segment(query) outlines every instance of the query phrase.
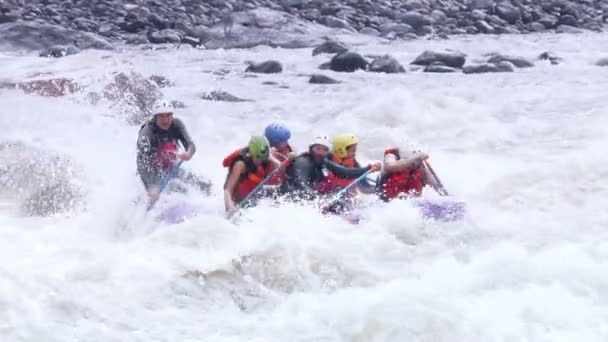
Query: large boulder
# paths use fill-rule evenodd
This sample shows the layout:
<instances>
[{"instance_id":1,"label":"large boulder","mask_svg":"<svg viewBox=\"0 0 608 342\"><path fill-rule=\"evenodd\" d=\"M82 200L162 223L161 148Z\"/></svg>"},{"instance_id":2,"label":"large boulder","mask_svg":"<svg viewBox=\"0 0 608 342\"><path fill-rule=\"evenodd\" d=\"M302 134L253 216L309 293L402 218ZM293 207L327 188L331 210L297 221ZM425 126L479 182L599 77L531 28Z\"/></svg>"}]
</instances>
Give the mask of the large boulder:
<instances>
[{"instance_id":1,"label":"large boulder","mask_svg":"<svg viewBox=\"0 0 608 342\"><path fill-rule=\"evenodd\" d=\"M175 30L169 29L163 29L165 30L151 32L148 36L149 41L154 44L176 44L181 42L183 35L179 32Z\"/></svg>"},{"instance_id":2,"label":"large boulder","mask_svg":"<svg viewBox=\"0 0 608 342\"><path fill-rule=\"evenodd\" d=\"M17 89L29 94L34 94L42 96L55 97L65 96L71 94L72 94L81 89L81 88L76 82L71 79L65 78L52 78L54 79L40 80L36 80L20 82L0 82L0 89Z\"/></svg>"},{"instance_id":3,"label":"large boulder","mask_svg":"<svg viewBox=\"0 0 608 342\"><path fill-rule=\"evenodd\" d=\"M369 64L364 57L357 53L352 51L348 51L337 55L332 58L329 66L331 70L339 72L353 72L357 70L366 70Z\"/></svg>"},{"instance_id":4,"label":"large boulder","mask_svg":"<svg viewBox=\"0 0 608 342\"><path fill-rule=\"evenodd\" d=\"M409 25L415 29L417 29L423 26L430 25L433 23L433 18L427 15L422 14L417 12L407 12L399 17L399 20L403 23Z\"/></svg>"},{"instance_id":5,"label":"large boulder","mask_svg":"<svg viewBox=\"0 0 608 342\"><path fill-rule=\"evenodd\" d=\"M68 29L61 26L49 24L43 24L36 22L18 22L12 23L0 24L0 45L11 49L42 50L55 46L76 46L81 49L112 49L110 43L105 39L92 33L85 32Z\"/></svg>"},{"instance_id":6,"label":"large boulder","mask_svg":"<svg viewBox=\"0 0 608 342\"><path fill-rule=\"evenodd\" d=\"M372 72L395 73L406 73L405 68L393 57L389 55L385 55L374 59L369 67L369 71Z\"/></svg>"},{"instance_id":7,"label":"large boulder","mask_svg":"<svg viewBox=\"0 0 608 342\"><path fill-rule=\"evenodd\" d=\"M500 65L488 63L484 63L482 64L472 65L468 65L463 68L463 72L466 74L487 73L510 72L514 70L510 70L509 66L505 64Z\"/></svg>"},{"instance_id":8,"label":"large boulder","mask_svg":"<svg viewBox=\"0 0 608 342\"><path fill-rule=\"evenodd\" d=\"M250 63L245 71L255 73L267 73L265 74L274 73L282 73L283 68L280 62L273 60L269 60L271 61L267 61L259 63Z\"/></svg>"},{"instance_id":9,"label":"large boulder","mask_svg":"<svg viewBox=\"0 0 608 342\"><path fill-rule=\"evenodd\" d=\"M440 63L435 63L424 68L423 72L432 73L450 73L454 72L459 71L459 69L446 66Z\"/></svg>"},{"instance_id":10,"label":"large boulder","mask_svg":"<svg viewBox=\"0 0 608 342\"><path fill-rule=\"evenodd\" d=\"M601 59L597 61L595 65L597 66L604 67L608 66L608 57L604 57L606 58L601 58Z\"/></svg>"},{"instance_id":11,"label":"large boulder","mask_svg":"<svg viewBox=\"0 0 608 342\"><path fill-rule=\"evenodd\" d=\"M152 108L163 96L157 84L140 74L132 72L128 74L122 72L114 75L112 82L103 89L103 97L117 106L125 117L127 122L131 124L140 124L146 121L150 117Z\"/></svg>"},{"instance_id":12,"label":"large boulder","mask_svg":"<svg viewBox=\"0 0 608 342\"><path fill-rule=\"evenodd\" d=\"M510 24L514 24L521 19L522 15L520 9L509 4L505 2L497 5L495 10L498 16L502 19L506 21Z\"/></svg>"},{"instance_id":13,"label":"large boulder","mask_svg":"<svg viewBox=\"0 0 608 342\"><path fill-rule=\"evenodd\" d=\"M419 65L428 66L438 62L450 67L457 68L461 68L465 63L466 59L466 55L462 52L450 50L447 50L442 52L428 51L424 52L414 60L411 64L415 65Z\"/></svg>"}]
</instances>

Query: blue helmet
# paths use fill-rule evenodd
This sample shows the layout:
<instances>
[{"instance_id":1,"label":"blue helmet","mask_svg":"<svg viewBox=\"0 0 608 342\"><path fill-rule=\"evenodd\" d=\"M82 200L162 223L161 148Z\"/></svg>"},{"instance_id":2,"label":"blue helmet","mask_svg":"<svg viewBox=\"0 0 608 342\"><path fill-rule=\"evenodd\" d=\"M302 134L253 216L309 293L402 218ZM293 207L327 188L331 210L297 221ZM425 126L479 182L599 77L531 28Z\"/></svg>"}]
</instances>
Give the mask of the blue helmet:
<instances>
[{"instance_id":1,"label":"blue helmet","mask_svg":"<svg viewBox=\"0 0 608 342\"><path fill-rule=\"evenodd\" d=\"M291 137L291 133L289 129L285 126L277 123L269 124L265 129L265 135L269 142L271 146L275 146L282 142L288 141Z\"/></svg>"}]
</instances>

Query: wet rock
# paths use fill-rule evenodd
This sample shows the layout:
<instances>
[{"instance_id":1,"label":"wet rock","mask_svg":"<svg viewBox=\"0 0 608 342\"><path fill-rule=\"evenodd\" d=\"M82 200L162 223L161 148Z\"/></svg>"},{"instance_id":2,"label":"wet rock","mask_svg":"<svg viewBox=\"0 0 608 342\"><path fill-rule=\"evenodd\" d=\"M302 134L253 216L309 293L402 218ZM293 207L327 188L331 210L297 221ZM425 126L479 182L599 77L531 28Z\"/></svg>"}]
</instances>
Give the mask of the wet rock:
<instances>
[{"instance_id":1,"label":"wet rock","mask_svg":"<svg viewBox=\"0 0 608 342\"><path fill-rule=\"evenodd\" d=\"M317 67L321 70L330 70L331 68L331 63L329 62L327 62L322 64Z\"/></svg>"},{"instance_id":2,"label":"wet rock","mask_svg":"<svg viewBox=\"0 0 608 342\"><path fill-rule=\"evenodd\" d=\"M56 79L41 80L37 80L22 82L0 82L0 88L5 89L17 89L29 94L34 94L42 96L55 97L65 96L77 92L81 87L71 79L63 78L54 78Z\"/></svg>"},{"instance_id":3,"label":"wet rock","mask_svg":"<svg viewBox=\"0 0 608 342\"><path fill-rule=\"evenodd\" d=\"M463 68L463 72L466 74L489 73L506 72L508 72L507 71L504 65L500 67L496 64L484 63L485 64L469 65L468 65Z\"/></svg>"},{"instance_id":4,"label":"wet rock","mask_svg":"<svg viewBox=\"0 0 608 342\"><path fill-rule=\"evenodd\" d=\"M69 29L56 25L46 24L42 24L35 22L17 22L0 25L0 45L14 49L41 50L56 46L76 46L81 49L112 49L111 44L105 39L92 33L78 31Z\"/></svg>"},{"instance_id":5,"label":"wet rock","mask_svg":"<svg viewBox=\"0 0 608 342\"><path fill-rule=\"evenodd\" d=\"M415 59L411 64L415 65L419 65L428 66L435 63L439 62L447 66L457 68L461 68L465 64L466 56L464 53L457 51L447 50L442 52L426 51Z\"/></svg>"},{"instance_id":6,"label":"wet rock","mask_svg":"<svg viewBox=\"0 0 608 342\"><path fill-rule=\"evenodd\" d=\"M354 32L356 31L346 20L338 18L331 16L322 16L317 22L325 26L333 28L345 29L349 31Z\"/></svg>"},{"instance_id":7,"label":"wet rock","mask_svg":"<svg viewBox=\"0 0 608 342\"><path fill-rule=\"evenodd\" d=\"M372 72L395 73L406 73L405 68L393 57L389 55L385 55L374 59L369 67L369 71Z\"/></svg>"},{"instance_id":8,"label":"wet rock","mask_svg":"<svg viewBox=\"0 0 608 342\"><path fill-rule=\"evenodd\" d=\"M496 6L495 10L498 16L502 19L506 21L510 24L514 24L521 19L521 12L518 8L511 5L505 2L500 4Z\"/></svg>"},{"instance_id":9,"label":"wet rock","mask_svg":"<svg viewBox=\"0 0 608 342\"><path fill-rule=\"evenodd\" d=\"M277 61L272 60L259 63L253 63L249 64L245 71L247 72L260 73L267 73L265 74L274 73L281 73L283 69L282 64Z\"/></svg>"},{"instance_id":10,"label":"wet rock","mask_svg":"<svg viewBox=\"0 0 608 342\"><path fill-rule=\"evenodd\" d=\"M450 67L439 63L435 63L424 68L423 72L434 73L450 73L454 72L459 71L459 69Z\"/></svg>"},{"instance_id":11,"label":"wet rock","mask_svg":"<svg viewBox=\"0 0 608 342\"><path fill-rule=\"evenodd\" d=\"M559 17L557 24L560 25L566 25L576 27L578 26L578 22L576 18L574 16L570 15L563 15Z\"/></svg>"},{"instance_id":12,"label":"wet rock","mask_svg":"<svg viewBox=\"0 0 608 342\"><path fill-rule=\"evenodd\" d=\"M546 26L538 22L533 22L528 25L527 28L530 32L542 32L546 30Z\"/></svg>"},{"instance_id":13,"label":"wet rock","mask_svg":"<svg viewBox=\"0 0 608 342\"><path fill-rule=\"evenodd\" d=\"M137 73L132 72L130 73L119 73L115 75L112 82L104 88L102 93L104 98L112 102L118 107L128 123L133 124L140 124L147 120L151 115L151 111L156 102L164 97L155 83L142 75Z\"/></svg>"},{"instance_id":14,"label":"wet rock","mask_svg":"<svg viewBox=\"0 0 608 342\"><path fill-rule=\"evenodd\" d=\"M328 41L326 42L325 42L313 49L312 54L314 56L321 54L337 54L342 53L348 51L348 47L345 45L339 42L333 41Z\"/></svg>"},{"instance_id":15,"label":"wet rock","mask_svg":"<svg viewBox=\"0 0 608 342\"><path fill-rule=\"evenodd\" d=\"M374 36L379 36L380 34L381 33L377 30L373 28L369 27L364 27L358 32L361 34L369 35Z\"/></svg>"},{"instance_id":16,"label":"wet rock","mask_svg":"<svg viewBox=\"0 0 608 342\"><path fill-rule=\"evenodd\" d=\"M546 29L549 29L554 28L558 20L559 19L555 16L547 14L548 15L543 15L537 22L545 26Z\"/></svg>"},{"instance_id":17,"label":"wet rock","mask_svg":"<svg viewBox=\"0 0 608 342\"><path fill-rule=\"evenodd\" d=\"M366 70L369 63L359 54L351 51L350 51L348 51L337 55L332 58L330 62L330 69L334 71L341 72L353 72L357 70Z\"/></svg>"},{"instance_id":18,"label":"wet rock","mask_svg":"<svg viewBox=\"0 0 608 342\"><path fill-rule=\"evenodd\" d=\"M540 60L547 60L551 62L551 64L556 65L562 62L563 60L562 58L558 56L551 52L547 52L549 51L541 53L538 58Z\"/></svg>"},{"instance_id":19,"label":"wet rock","mask_svg":"<svg viewBox=\"0 0 608 342\"><path fill-rule=\"evenodd\" d=\"M475 23L475 27L481 32L487 34L491 34L495 33L495 31L494 27L493 27L485 21L483 20L479 20Z\"/></svg>"},{"instance_id":20,"label":"wet rock","mask_svg":"<svg viewBox=\"0 0 608 342\"><path fill-rule=\"evenodd\" d=\"M0 11L0 24L16 22L20 18L20 14L16 11L8 11L10 12L2 13Z\"/></svg>"},{"instance_id":21,"label":"wet rock","mask_svg":"<svg viewBox=\"0 0 608 342\"><path fill-rule=\"evenodd\" d=\"M469 9L472 10L479 9L483 10L490 9L494 6L494 1L492 0L473 0L469 2Z\"/></svg>"},{"instance_id":22,"label":"wet rock","mask_svg":"<svg viewBox=\"0 0 608 342\"><path fill-rule=\"evenodd\" d=\"M505 72L514 72L516 67L514 64L509 61L504 60L497 63L496 64L500 71Z\"/></svg>"},{"instance_id":23,"label":"wet rock","mask_svg":"<svg viewBox=\"0 0 608 342\"><path fill-rule=\"evenodd\" d=\"M606 58L602 58L596 62L596 66L604 67L608 66L608 57L604 57Z\"/></svg>"},{"instance_id":24,"label":"wet rock","mask_svg":"<svg viewBox=\"0 0 608 342\"><path fill-rule=\"evenodd\" d=\"M201 97L201 99L209 101L233 102L251 102L252 100L247 99L243 99L233 95L227 92L219 90L215 90L208 93L204 93Z\"/></svg>"},{"instance_id":25,"label":"wet rock","mask_svg":"<svg viewBox=\"0 0 608 342\"><path fill-rule=\"evenodd\" d=\"M516 66L516 67L521 68L533 67L534 65L532 62L522 57L503 55L499 54L492 57L488 60L488 64L489 63L497 64L503 61L507 61L510 62Z\"/></svg>"},{"instance_id":26,"label":"wet rock","mask_svg":"<svg viewBox=\"0 0 608 342\"><path fill-rule=\"evenodd\" d=\"M309 78L309 83L314 84L336 84L341 83L341 82L330 77L324 75L318 74L314 74Z\"/></svg>"},{"instance_id":27,"label":"wet rock","mask_svg":"<svg viewBox=\"0 0 608 342\"><path fill-rule=\"evenodd\" d=\"M182 102L178 100L171 100L170 102L172 107L176 109L181 109L186 108L186 105Z\"/></svg>"},{"instance_id":28,"label":"wet rock","mask_svg":"<svg viewBox=\"0 0 608 342\"><path fill-rule=\"evenodd\" d=\"M415 32L415 29L411 26L407 24L391 23L385 23L379 27L380 32L382 36L386 36L390 33L393 33L397 35L402 35Z\"/></svg>"},{"instance_id":29,"label":"wet rock","mask_svg":"<svg viewBox=\"0 0 608 342\"><path fill-rule=\"evenodd\" d=\"M148 78L155 83L156 83L157 86L161 88L173 86L174 84L167 78L163 76L157 75L153 75Z\"/></svg>"},{"instance_id":30,"label":"wet rock","mask_svg":"<svg viewBox=\"0 0 608 342\"><path fill-rule=\"evenodd\" d=\"M430 25L434 22L431 17L426 15L423 15L417 12L407 12L399 17L400 22L411 26L412 28L416 29L426 25Z\"/></svg>"},{"instance_id":31,"label":"wet rock","mask_svg":"<svg viewBox=\"0 0 608 342\"><path fill-rule=\"evenodd\" d=\"M151 43L156 44L176 44L181 42L182 36L179 32L171 29L163 29L165 30L157 31L153 32L148 35L148 39Z\"/></svg>"},{"instance_id":32,"label":"wet rock","mask_svg":"<svg viewBox=\"0 0 608 342\"><path fill-rule=\"evenodd\" d=\"M76 54L81 51L76 47L74 46L54 46L41 51L39 54L40 57L53 57L58 58L66 56Z\"/></svg>"},{"instance_id":33,"label":"wet rock","mask_svg":"<svg viewBox=\"0 0 608 342\"><path fill-rule=\"evenodd\" d=\"M567 25L559 25L556 29L556 33L560 33L579 34L584 33L584 30L580 29L579 28Z\"/></svg>"}]
</instances>

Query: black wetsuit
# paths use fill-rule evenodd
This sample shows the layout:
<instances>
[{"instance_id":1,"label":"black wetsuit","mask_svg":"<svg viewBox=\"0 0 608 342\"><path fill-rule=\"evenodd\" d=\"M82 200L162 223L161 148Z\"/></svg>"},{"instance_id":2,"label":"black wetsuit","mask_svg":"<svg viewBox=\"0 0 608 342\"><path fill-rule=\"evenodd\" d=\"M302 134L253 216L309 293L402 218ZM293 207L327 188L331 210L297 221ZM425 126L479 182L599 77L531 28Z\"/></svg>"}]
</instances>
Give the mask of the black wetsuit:
<instances>
[{"instance_id":1,"label":"black wetsuit","mask_svg":"<svg viewBox=\"0 0 608 342\"><path fill-rule=\"evenodd\" d=\"M137 143L137 171L147 191L152 186L158 187L165 173L161 166L155 159L156 154L159 147L167 143L178 142L189 152L193 155L196 151L196 147L187 131L183 122L179 118L174 118L169 129L165 130L157 126L154 119L141 126ZM201 181L197 176L180 169L177 178L186 183L194 185L198 187L207 194L210 190L210 182Z\"/></svg>"},{"instance_id":2,"label":"black wetsuit","mask_svg":"<svg viewBox=\"0 0 608 342\"><path fill-rule=\"evenodd\" d=\"M314 188L314 184L325 181L328 176L330 170L335 176L345 179L355 179L359 177L369 170L371 166L352 168L345 167L333 161L331 155L326 158L320 163L315 161L308 151L299 156L295 160L286 171L288 182L288 191L293 199L300 199L309 200L314 198L319 194Z\"/></svg>"}]
</instances>

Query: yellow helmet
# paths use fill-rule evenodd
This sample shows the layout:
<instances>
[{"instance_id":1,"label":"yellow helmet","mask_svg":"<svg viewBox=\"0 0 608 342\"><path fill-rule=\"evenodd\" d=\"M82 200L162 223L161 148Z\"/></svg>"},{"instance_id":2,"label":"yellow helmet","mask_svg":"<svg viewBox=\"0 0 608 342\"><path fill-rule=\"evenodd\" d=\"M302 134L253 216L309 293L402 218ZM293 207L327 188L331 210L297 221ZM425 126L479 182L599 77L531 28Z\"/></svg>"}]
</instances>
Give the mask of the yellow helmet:
<instances>
[{"instance_id":1,"label":"yellow helmet","mask_svg":"<svg viewBox=\"0 0 608 342\"><path fill-rule=\"evenodd\" d=\"M333 144L333 153L340 158L347 158L347 148L350 146L358 143L356 136L352 134L342 134L334 136L332 144Z\"/></svg>"}]
</instances>

